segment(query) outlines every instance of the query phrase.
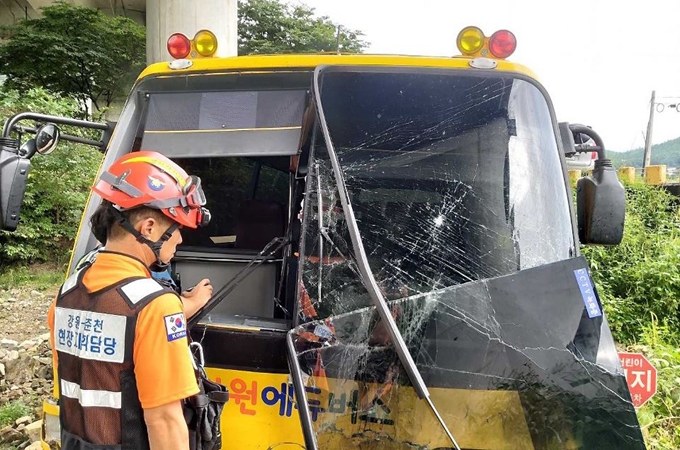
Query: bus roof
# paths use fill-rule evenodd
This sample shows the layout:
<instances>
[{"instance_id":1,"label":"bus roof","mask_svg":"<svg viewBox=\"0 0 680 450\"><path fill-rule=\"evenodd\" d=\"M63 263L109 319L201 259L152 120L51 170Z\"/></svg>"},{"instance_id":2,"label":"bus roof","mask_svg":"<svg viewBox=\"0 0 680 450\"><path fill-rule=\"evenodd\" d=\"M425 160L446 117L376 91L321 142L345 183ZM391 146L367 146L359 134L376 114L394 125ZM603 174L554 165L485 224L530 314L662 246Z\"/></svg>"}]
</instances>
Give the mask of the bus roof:
<instances>
[{"instance_id":1,"label":"bus roof","mask_svg":"<svg viewBox=\"0 0 680 450\"><path fill-rule=\"evenodd\" d=\"M237 70L255 71L260 70L313 68L321 65L378 66L436 68L447 69L460 69L479 70L471 67L470 62L475 58L459 56L453 57L435 57L392 55L350 54L281 54L277 55L262 55L240 56L220 58L214 57L191 59L192 65L185 69L170 69L169 61L156 63L149 66L140 74L137 81L153 76L173 75L183 73L212 73ZM537 80L534 73L524 66L504 60L494 59L497 65L494 70L519 73Z\"/></svg>"}]
</instances>

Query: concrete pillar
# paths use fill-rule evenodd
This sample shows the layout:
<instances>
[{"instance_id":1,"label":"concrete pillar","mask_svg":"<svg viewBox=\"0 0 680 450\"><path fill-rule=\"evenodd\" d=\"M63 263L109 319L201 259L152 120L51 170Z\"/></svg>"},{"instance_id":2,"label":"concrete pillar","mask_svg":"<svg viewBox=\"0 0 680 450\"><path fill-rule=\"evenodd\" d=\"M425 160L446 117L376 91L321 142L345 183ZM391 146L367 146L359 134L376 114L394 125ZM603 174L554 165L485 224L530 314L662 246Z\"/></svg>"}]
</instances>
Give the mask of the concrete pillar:
<instances>
[{"instance_id":1,"label":"concrete pillar","mask_svg":"<svg viewBox=\"0 0 680 450\"><path fill-rule=\"evenodd\" d=\"M146 9L147 43L147 64L172 60L166 49L167 40L170 35L177 32L183 33L191 40L200 29L208 29L216 35L218 42L218 49L216 55L221 57L237 55L237 0L202 0L198 1L156 0L147 0Z\"/></svg>"},{"instance_id":2,"label":"concrete pillar","mask_svg":"<svg viewBox=\"0 0 680 450\"><path fill-rule=\"evenodd\" d=\"M645 168L644 174L646 183L650 185L661 185L666 183L666 165L650 165Z\"/></svg>"},{"instance_id":3,"label":"concrete pillar","mask_svg":"<svg viewBox=\"0 0 680 450\"><path fill-rule=\"evenodd\" d=\"M32 5L34 2L25 3L12 1L13 2L4 1L0 1L0 25L13 25L25 19L34 19L40 16L38 9L34 9Z\"/></svg>"},{"instance_id":4,"label":"concrete pillar","mask_svg":"<svg viewBox=\"0 0 680 450\"><path fill-rule=\"evenodd\" d=\"M618 171L618 176L620 181L630 183L634 183L636 175L635 168L636 167L621 167Z\"/></svg>"}]
</instances>

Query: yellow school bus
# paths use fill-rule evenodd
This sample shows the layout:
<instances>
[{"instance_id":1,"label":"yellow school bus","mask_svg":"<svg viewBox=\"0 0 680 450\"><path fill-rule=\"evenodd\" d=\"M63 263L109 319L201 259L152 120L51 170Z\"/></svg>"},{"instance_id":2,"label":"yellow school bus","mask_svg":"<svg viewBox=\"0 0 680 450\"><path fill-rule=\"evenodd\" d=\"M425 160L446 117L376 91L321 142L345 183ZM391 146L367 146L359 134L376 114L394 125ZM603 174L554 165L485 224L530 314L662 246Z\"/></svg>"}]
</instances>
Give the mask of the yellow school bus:
<instances>
[{"instance_id":1,"label":"yellow school bus","mask_svg":"<svg viewBox=\"0 0 680 450\"><path fill-rule=\"evenodd\" d=\"M529 69L507 60L518 42L508 29L487 35L474 26L458 34L459 57L328 54L211 57L211 46L177 34L168 43L173 60L151 65L139 76L115 126L25 113L8 120L0 145L3 229L15 229L31 156L52 152L58 139L89 141L59 133L59 125L79 125L102 131L102 139L85 142L105 149L104 168L127 152L157 150L201 178L213 219L209 226L186 234L168 274L182 290L207 277L217 289L212 300L192 321L191 338L202 345L208 375L231 391L221 421L224 449L476 449L480 450L645 449L644 443L602 307L579 244L617 245L623 233L625 195L596 132L587 127L557 121L548 93ZM575 205L564 159L581 151L598 152L593 175L578 180ZM101 200L92 194L85 209L68 271L98 244L86 222ZM43 446L59 441L58 398L44 402ZM20 128L37 134L24 145L13 138L20 122L32 119L43 125ZM591 140L597 145L586 148L573 142Z\"/></svg>"}]
</instances>

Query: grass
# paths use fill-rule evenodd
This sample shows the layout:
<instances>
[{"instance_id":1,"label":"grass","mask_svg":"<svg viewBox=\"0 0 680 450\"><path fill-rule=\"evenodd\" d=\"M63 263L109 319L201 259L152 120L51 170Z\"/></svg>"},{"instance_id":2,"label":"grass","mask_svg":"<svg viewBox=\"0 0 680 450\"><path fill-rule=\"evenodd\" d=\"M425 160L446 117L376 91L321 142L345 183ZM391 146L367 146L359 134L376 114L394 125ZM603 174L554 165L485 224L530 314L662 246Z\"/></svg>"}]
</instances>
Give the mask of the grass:
<instances>
[{"instance_id":1,"label":"grass","mask_svg":"<svg viewBox=\"0 0 680 450\"><path fill-rule=\"evenodd\" d=\"M12 424L19 418L24 416L31 415L32 409L21 401L14 401L4 405L0 406L0 426L4 426Z\"/></svg>"},{"instance_id":2,"label":"grass","mask_svg":"<svg viewBox=\"0 0 680 450\"><path fill-rule=\"evenodd\" d=\"M19 288L29 288L39 290L44 290L59 284L63 282L66 270L64 265L48 264L36 264L29 266L16 266L0 268L0 288L4 289Z\"/></svg>"},{"instance_id":3,"label":"grass","mask_svg":"<svg viewBox=\"0 0 680 450\"><path fill-rule=\"evenodd\" d=\"M650 450L677 450L680 446L680 348L673 344L667 343L675 337L665 324L659 325L655 316L652 316L651 324L646 326L640 343L629 346L628 351L644 353L657 370L658 376L658 383L657 392L653 398L637 411L639 421Z\"/></svg>"}]
</instances>

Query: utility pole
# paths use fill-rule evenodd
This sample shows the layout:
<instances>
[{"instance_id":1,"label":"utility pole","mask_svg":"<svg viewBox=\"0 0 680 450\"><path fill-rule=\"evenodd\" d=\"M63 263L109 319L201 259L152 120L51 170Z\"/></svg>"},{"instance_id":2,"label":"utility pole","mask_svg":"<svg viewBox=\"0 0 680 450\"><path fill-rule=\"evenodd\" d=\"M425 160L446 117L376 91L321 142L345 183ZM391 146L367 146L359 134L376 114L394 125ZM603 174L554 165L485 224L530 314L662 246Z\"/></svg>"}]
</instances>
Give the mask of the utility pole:
<instances>
[{"instance_id":1,"label":"utility pole","mask_svg":"<svg viewBox=\"0 0 680 450\"><path fill-rule=\"evenodd\" d=\"M336 35L336 46L337 54L340 55L341 53L340 44L341 34L341 30L342 26L340 25L337 26Z\"/></svg>"},{"instance_id":2,"label":"utility pole","mask_svg":"<svg viewBox=\"0 0 680 450\"><path fill-rule=\"evenodd\" d=\"M647 167L651 164L651 155L652 139L653 123L655 104L655 91L652 91L650 103L650 112L649 119L646 136L645 137L645 143L643 165L643 173L645 172Z\"/></svg>"}]
</instances>

